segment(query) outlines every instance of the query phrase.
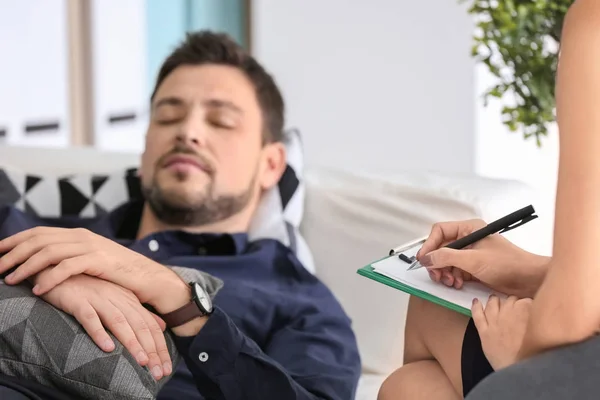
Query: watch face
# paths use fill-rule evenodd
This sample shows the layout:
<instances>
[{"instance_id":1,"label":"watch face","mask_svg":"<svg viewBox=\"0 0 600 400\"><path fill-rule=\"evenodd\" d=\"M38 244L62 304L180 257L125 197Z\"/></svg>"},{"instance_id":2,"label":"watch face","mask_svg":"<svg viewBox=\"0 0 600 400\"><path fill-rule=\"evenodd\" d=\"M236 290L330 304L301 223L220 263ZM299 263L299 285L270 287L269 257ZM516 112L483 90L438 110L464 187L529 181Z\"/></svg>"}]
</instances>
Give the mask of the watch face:
<instances>
[{"instance_id":1,"label":"watch face","mask_svg":"<svg viewBox=\"0 0 600 400\"><path fill-rule=\"evenodd\" d=\"M194 283L194 292L197 305L205 312L208 313L212 312L212 302L210 298L202 287L198 283Z\"/></svg>"}]
</instances>

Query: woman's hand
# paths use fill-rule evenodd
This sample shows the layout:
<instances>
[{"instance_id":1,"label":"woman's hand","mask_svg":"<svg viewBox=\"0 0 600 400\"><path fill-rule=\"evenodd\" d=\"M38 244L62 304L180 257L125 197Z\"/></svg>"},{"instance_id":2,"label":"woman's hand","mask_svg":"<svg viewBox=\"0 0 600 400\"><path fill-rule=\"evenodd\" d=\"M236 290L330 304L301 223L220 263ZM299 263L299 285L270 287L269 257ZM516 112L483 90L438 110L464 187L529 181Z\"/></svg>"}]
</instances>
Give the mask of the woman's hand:
<instances>
[{"instance_id":1,"label":"woman's hand","mask_svg":"<svg viewBox=\"0 0 600 400\"><path fill-rule=\"evenodd\" d=\"M460 289L464 281L473 280L480 281L489 287L500 292L521 297L533 297L545 275L550 258L532 254L520 248L498 234L489 236L462 250L455 250L442 247L487 225L483 220L471 220L439 223L434 225L430 234L417 255L419 262L428 269L432 280Z\"/></svg>"},{"instance_id":2,"label":"woman's hand","mask_svg":"<svg viewBox=\"0 0 600 400\"><path fill-rule=\"evenodd\" d=\"M527 298L519 299L513 296L506 299L500 299L495 296L491 296L485 308L479 301L475 300L472 307L472 317L480 337L483 350L490 364L496 371L516 363L529 320L532 300Z\"/></svg>"},{"instance_id":3,"label":"woman's hand","mask_svg":"<svg viewBox=\"0 0 600 400\"><path fill-rule=\"evenodd\" d=\"M160 379L172 372L172 364L163 332L166 327L164 321L141 305L139 301L132 292L113 283L85 275L78 275L69 278L40 297L47 302L76 318L94 342L104 351L109 352L115 349L115 345L106 331L105 327L114 335L142 366L148 366L155 379ZM51 271L49 269L42 272L40 276Z\"/></svg>"}]
</instances>

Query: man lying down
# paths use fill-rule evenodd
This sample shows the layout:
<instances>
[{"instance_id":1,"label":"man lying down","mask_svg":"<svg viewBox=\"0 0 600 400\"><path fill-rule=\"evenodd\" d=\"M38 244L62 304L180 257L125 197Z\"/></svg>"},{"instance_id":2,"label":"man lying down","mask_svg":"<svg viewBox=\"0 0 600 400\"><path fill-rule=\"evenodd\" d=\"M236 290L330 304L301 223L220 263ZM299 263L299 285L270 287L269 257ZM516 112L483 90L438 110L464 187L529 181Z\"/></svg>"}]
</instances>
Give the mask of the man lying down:
<instances>
[{"instance_id":1,"label":"man lying down","mask_svg":"<svg viewBox=\"0 0 600 400\"><path fill-rule=\"evenodd\" d=\"M360 361L350 321L330 291L300 263L292 251L278 241L269 239L249 241L247 233L264 193L282 185L286 163L284 140L284 102L274 80L256 61L228 37L203 31L189 36L162 64L151 100L151 116L139 172L143 199L129 202L91 223L77 218L43 221L7 205L0 208L0 274L8 274L0 288L0 371L2 398L39 399L87 398L92 399L350 399L354 397L360 371Z\"/></svg>"}]
</instances>

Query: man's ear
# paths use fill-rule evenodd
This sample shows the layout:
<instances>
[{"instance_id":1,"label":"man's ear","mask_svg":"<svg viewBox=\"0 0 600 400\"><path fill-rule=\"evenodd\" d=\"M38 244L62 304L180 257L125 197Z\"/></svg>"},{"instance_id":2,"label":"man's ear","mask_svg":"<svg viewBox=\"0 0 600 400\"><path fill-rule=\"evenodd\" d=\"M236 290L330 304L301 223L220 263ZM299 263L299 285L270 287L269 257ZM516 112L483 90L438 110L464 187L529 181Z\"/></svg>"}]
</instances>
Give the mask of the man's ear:
<instances>
[{"instance_id":1,"label":"man's ear","mask_svg":"<svg viewBox=\"0 0 600 400\"><path fill-rule=\"evenodd\" d=\"M258 182L262 190L268 190L277 184L285 170L287 163L286 150L284 144L280 142L275 142L273 143L269 143L264 146L262 150L262 158L261 173Z\"/></svg>"}]
</instances>

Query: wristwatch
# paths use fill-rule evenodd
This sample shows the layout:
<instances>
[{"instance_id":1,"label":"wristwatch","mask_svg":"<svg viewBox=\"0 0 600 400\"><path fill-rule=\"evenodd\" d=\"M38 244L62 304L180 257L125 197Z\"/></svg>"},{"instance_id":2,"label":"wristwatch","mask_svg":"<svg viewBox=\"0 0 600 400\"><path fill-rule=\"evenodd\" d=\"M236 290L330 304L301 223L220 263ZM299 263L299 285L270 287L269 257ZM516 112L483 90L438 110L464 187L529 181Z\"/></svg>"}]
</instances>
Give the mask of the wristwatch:
<instances>
[{"instance_id":1,"label":"wristwatch","mask_svg":"<svg viewBox=\"0 0 600 400\"><path fill-rule=\"evenodd\" d=\"M175 328L188 322L195 318L206 316L212 314L213 310L212 302L209 296L199 283L195 282L191 282L189 283L192 293L192 300L187 304L178 309L160 316L165 322L168 328Z\"/></svg>"}]
</instances>

